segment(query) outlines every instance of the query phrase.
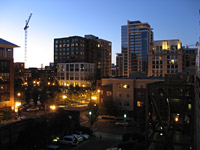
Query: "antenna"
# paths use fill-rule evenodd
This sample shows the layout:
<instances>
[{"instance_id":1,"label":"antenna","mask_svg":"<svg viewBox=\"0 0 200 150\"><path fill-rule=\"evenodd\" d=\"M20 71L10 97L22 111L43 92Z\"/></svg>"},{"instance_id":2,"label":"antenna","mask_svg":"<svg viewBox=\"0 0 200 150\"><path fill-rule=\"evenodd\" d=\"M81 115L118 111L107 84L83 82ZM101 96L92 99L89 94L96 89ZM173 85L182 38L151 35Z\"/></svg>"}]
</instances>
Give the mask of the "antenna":
<instances>
[{"instance_id":1,"label":"antenna","mask_svg":"<svg viewBox=\"0 0 200 150\"><path fill-rule=\"evenodd\" d=\"M27 32L29 27L28 24L31 18L32 14L31 12L27 21L26 19L26 23L24 28L25 34L25 50L24 59L26 65L27 57Z\"/></svg>"}]
</instances>

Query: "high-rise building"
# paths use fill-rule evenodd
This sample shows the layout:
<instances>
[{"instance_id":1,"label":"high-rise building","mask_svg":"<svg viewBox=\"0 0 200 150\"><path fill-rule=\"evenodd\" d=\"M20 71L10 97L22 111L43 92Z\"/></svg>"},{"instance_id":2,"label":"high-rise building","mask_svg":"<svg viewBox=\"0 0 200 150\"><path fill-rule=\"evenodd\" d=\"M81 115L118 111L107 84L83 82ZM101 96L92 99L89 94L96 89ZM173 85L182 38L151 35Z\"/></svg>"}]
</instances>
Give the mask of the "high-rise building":
<instances>
[{"instance_id":1,"label":"high-rise building","mask_svg":"<svg viewBox=\"0 0 200 150\"><path fill-rule=\"evenodd\" d=\"M164 77L166 73L170 74L174 74L180 72L182 72L182 58L183 54L181 50L182 47L181 42L182 41L176 40L160 40L158 41L154 41L152 45L153 45L150 51L149 50L148 61L148 76L159 76Z\"/></svg>"},{"instance_id":2,"label":"high-rise building","mask_svg":"<svg viewBox=\"0 0 200 150\"><path fill-rule=\"evenodd\" d=\"M124 75L124 54L122 53L117 53L116 60L116 64L117 76L119 77L123 77Z\"/></svg>"},{"instance_id":3,"label":"high-rise building","mask_svg":"<svg viewBox=\"0 0 200 150\"><path fill-rule=\"evenodd\" d=\"M110 77L112 75L112 71L111 70L112 66L111 62L112 62L111 58L112 52L112 43L109 41L102 39L99 38L93 35L85 35L85 38L88 39L96 41L98 43L97 48L98 46L97 59L97 79L101 79L103 77Z\"/></svg>"},{"instance_id":4,"label":"high-rise building","mask_svg":"<svg viewBox=\"0 0 200 150\"><path fill-rule=\"evenodd\" d=\"M195 62L197 51L197 49L195 48L182 47L181 42L182 41L176 40L158 40L160 41L156 41L152 42L152 44L151 48L149 52L148 59L148 76L153 76L157 77L159 76L164 77L166 73L167 74L175 74L179 72L195 73Z\"/></svg>"},{"instance_id":5,"label":"high-rise building","mask_svg":"<svg viewBox=\"0 0 200 150\"><path fill-rule=\"evenodd\" d=\"M195 95L194 112L194 149L196 150L200 149L200 40L197 44L198 48L196 59L196 68L195 89Z\"/></svg>"},{"instance_id":6,"label":"high-rise building","mask_svg":"<svg viewBox=\"0 0 200 150\"><path fill-rule=\"evenodd\" d=\"M5 40L0 38L0 108L4 107L8 107L14 109L14 71L13 54L13 48L18 47L18 46Z\"/></svg>"},{"instance_id":7,"label":"high-rise building","mask_svg":"<svg viewBox=\"0 0 200 150\"><path fill-rule=\"evenodd\" d=\"M122 52L124 55L124 76L130 77L129 76L129 75L134 73L135 72L143 72L147 73L148 53L150 47L150 43L153 39L153 33L151 28L149 24L147 23L142 23L139 21L129 21L128 20L127 25L123 25L121 28L121 48Z\"/></svg>"},{"instance_id":8,"label":"high-rise building","mask_svg":"<svg viewBox=\"0 0 200 150\"><path fill-rule=\"evenodd\" d=\"M79 36L75 36L63 38L58 38L54 39L54 63L58 68L58 63L61 67L62 65L67 66L69 65L66 65L70 63L70 64L74 63L74 66L79 65L76 63L83 64L89 63L92 68L94 68L95 78L92 78L88 81L100 79L103 77L107 77L111 76L111 49L112 43L109 41L104 40L92 35L85 35L85 38ZM63 74L60 72L58 72L58 74ZM91 64L93 62L94 66ZM57 68L58 69L57 71L61 70ZM83 78L79 78L80 80ZM69 82L72 83L72 81ZM65 65L63 64L66 63ZM67 77L66 80L68 79ZM75 85L75 80L74 83ZM78 82L81 83L83 82Z\"/></svg>"}]
</instances>

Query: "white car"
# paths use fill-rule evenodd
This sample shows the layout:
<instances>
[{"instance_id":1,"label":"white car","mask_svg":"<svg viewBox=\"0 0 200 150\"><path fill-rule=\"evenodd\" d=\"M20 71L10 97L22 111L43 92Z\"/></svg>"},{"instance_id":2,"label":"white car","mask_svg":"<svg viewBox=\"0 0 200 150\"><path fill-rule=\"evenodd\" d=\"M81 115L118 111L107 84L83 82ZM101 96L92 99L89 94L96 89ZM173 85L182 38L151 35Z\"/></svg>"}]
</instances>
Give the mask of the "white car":
<instances>
[{"instance_id":1,"label":"white car","mask_svg":"<svg viewBox=\"0 0 200 150\"><path fill-rule=\"evenodd\" d=\"M90 137L90 135L86 134L84 134L80 131L75 131L75 134L77 134L82 137L84 138L82 139L88 140Z\"/></svg>"},{"instance_id":2,"label":"white car","mask_svg":"<svg viewBox=\"0 0 200 150\"><path fill-rule=\"evenodd\" d=\"M129 126L128 122L120 121L122 122L116 122L115 125L122 125Z\"/></svg>"},{"instance_id":3,"label":"white car","mask_svg":"<svg viewBox=\"0 0 200 150\"><path fill-rule=\"evenodd\" d=\"M64 136L63 139L60 140L59 138L58 142L60 142L62 144L70 145L74 145L74 146L78 145L79 141L74 135L66 135L68 136Z\"/></svg>"},{"instance_id":4,"label":"white car","mask_svg":"<svg viewBox=\"0 0 200 150\"><path fill-rule=\"evenodd\" d=\"M77 134L72 134L72 136L74 136L79 140L77 141L81 142L85 139L83 137Z\"/></svg>"},{"instance_id":5,"label":"white car","mask_svg":"<svg viewBox=\"0 0 200 150\"><path fill-rule=\"evenodd\" d=\"M31 107L26 110L29 112L39 111L39 108L37 107Z\"/></svg>"}]
</instances>

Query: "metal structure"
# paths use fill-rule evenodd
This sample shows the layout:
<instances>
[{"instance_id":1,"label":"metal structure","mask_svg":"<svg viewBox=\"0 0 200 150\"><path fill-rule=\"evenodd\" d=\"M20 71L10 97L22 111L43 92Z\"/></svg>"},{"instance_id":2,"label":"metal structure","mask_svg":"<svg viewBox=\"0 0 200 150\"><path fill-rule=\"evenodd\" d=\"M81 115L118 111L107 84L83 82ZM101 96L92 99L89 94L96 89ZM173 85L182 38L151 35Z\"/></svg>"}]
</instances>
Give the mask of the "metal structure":
<instances>
[{"instance_id":1,"label":"metal structure","mask_svg":"<svg viewBox=\"0 0 200 150\"><path fill-rule=\"evenodd\" d=\"M193 111L194 97L193 76L185 74L179 75L169 75L165 80L165 82L161 82L153 83L148 85L148 100L146 100L146 131L146 137L145 137L147 145L147 149L154 150L177 150L181 149L184 150L193 148L193 121L194 121L193 117L194 109Z\"/></svg>"},{"instance_id":2,"label":"metal structure","mask_svg":"<svg viewBox=\"0 0 200 150\"><path fill-rule=\"evenodd\" d=\"M24 28L25 34L25 51L24 60L26 64L27 59L27 55L26 57L27 53L27 29L30 27L28 25L32 15L32 14L31 12L27 21L26 19L26 23Z\"/></svg>"}]
</instances>

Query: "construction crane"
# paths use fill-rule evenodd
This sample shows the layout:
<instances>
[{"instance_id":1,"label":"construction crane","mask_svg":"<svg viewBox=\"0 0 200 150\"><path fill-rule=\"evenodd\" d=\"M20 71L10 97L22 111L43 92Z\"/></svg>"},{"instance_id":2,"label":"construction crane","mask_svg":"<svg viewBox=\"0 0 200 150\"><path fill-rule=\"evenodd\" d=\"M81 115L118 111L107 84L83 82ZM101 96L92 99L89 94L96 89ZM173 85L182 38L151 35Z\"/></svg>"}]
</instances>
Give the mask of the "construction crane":
<instances>
[{"instance_id":1,"label":"construction crane","mask_svg":"<svg viewBox=\"0 0 200 150\"><path fill-rule=\"evenodd\" d=\"M32 14L31 12L29 17L27 21L26 19L26 23L24 28L25 34L25 51L24 60L26 64L27 59L27 55L26 57L27 53L27 29L29 28L28 24L31 18Z\"/></svg>"}]
</instances>

